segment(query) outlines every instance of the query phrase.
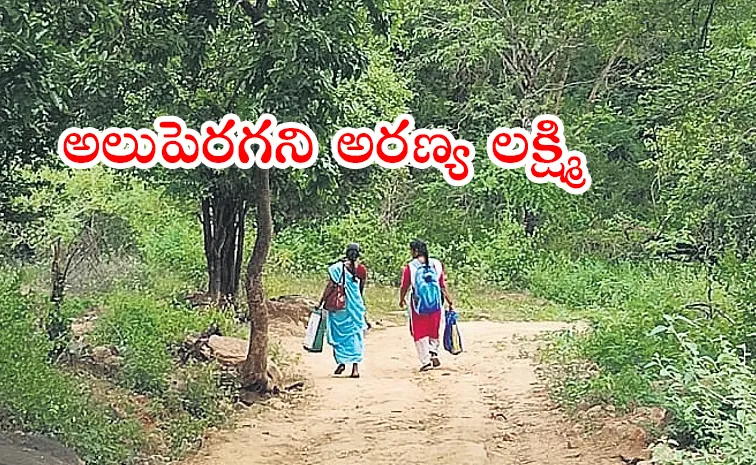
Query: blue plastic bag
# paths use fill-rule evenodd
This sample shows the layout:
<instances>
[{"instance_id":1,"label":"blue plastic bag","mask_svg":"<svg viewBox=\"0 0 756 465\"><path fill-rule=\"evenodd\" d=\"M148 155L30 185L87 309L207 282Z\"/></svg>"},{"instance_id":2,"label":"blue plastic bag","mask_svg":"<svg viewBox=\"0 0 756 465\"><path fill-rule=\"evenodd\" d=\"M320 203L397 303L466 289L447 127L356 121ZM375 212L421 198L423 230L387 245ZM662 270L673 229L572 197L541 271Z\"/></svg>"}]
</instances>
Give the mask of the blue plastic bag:
<instances>
[{"instance_id":1,"label":"blue plastic bag","mask_svg":"<svg viewBox=\"0 0 756 465\"><path fill-rule=\"evenodd\" d=\"M457 322L458 322L458 315L456 311L450 309L446 312L445 327L443 341L445 350L454 355L458 355L463 352L462 341Z\"/></svg>"}]
</instances>

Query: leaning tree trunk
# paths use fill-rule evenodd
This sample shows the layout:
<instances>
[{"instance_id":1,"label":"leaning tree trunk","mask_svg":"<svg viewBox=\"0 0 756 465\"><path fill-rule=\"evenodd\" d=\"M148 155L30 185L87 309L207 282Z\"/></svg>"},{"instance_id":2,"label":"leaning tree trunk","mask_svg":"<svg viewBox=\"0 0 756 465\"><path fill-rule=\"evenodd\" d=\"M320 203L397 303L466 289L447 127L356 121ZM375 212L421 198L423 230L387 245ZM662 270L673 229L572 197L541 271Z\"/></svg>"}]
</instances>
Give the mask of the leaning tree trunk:
<instances>
[{"instance_id":1,"label":"leaning tree trunk","mask_svg":"<svg viewBox=\"0 0 756 465\"><path fill-rule=\"evenodd\" d=\"M247 207L247 202L232 196L220 194L214 194L210 197L202 200L202 216L204 245L208 274L208 295L213 301L218 302L224 297L235 297L238 291L240 279L244 240L244 230Z\"/></svg>"},{"instance_id":2,"label":"leaning tree trunk","mask_svg":"<svg viewBox=\"0 0 756 465\"><path fill-rule=\"evenodd\" d=\"M242 366L242 384L246 389L258 392L269 392L272 388L268 373L268 363L267 359L269 318L262 280L263 267L268 257L272 236L272 228L271 199L269 173L267 169L255 168L257 180L257 231L253 253L247 265L246 290L250 324L250 334L247 358Z\"/></svg>"}]
</instances>

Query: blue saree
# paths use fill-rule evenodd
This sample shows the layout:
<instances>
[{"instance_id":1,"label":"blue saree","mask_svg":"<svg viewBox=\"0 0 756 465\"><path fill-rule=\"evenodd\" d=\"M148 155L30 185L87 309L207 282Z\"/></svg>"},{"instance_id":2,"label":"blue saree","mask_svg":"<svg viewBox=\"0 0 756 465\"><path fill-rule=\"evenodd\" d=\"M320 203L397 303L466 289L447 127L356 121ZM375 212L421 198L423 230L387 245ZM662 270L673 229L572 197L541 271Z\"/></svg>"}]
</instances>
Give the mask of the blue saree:
<instances>
[{"instance_id":1,"label":"blue saree","mask_svg":"<svg viewBox=\"0 0 756 465\"><path fill-rule=\"evenodd\" d=\"M340 364L361 363L363 359L364 345L365 316L366 308L360 292L360 278L353 279L352 273L346 268L342 262L337 262L329 267L329 275L334 282L341 283L342 273L346 273L345 285L346 299L346 309L327 313L327 341L333 347L336 363Z\"/></svg>"}]
</instances>

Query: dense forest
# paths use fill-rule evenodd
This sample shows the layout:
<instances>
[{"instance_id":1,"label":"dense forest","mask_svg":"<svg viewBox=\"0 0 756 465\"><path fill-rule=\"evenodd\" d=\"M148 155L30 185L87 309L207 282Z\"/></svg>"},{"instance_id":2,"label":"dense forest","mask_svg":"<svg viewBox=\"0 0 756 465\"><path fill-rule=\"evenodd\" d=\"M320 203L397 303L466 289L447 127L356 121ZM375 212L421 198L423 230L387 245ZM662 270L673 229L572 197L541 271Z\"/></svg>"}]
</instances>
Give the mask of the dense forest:
<instances>
[{"instance_id":1,"label":"dense forest","mask_svg":"<svg viewBox=\"0 0 756 465\"><path fill-rule=\"evenodd\" d=\"M588 321L589 331L555 334L542 353L542 363L552 365L551 396L569 411L584 403L612 405L621 411L655 405L671 412L671 421L656 435L673 439L678 464L747 464L756 452L756 364L750 351L756 342L756 3L749 0L431 0L423 3L400 0L265 0L37 1L6 0L0 7L0 253L0 429L47 433L74 449L88 464L124 464L147 458L180 459L208 427L223 424L239 391L273 391L266 361L286 356L268 334L268 296L314 288L348 242L360 242L375 290L397 285L411 238L422 237L446 267L464 315L503 319L560 319ZM305 170L223 169L71 170L55 154L60 133L71 126L149 128L157 116L176 115L195 128L231 113L255 122L263 112L310 127L323 148L315 166ZM450 186L436 170L343 169L328 154L329 140L340 127L370 127L409 112L421 128L443 128L476 145L475 176L465 187ZM485 156L486 137L498 127L528 127L536 116L547 113L561 117L568 147L585 153L593 182L587 193L573 196L554 185L531 183L522 171L497 168ZM214 364L178 364L177 351L186 335L213 326L251 340L247 362L232 380ZM112 377L83 374L66 362L73 343L71 322L94 310L99 314L91 334L93 344L117 346L121 365ZM513 291L549 301L551 306L499 309L485 294ZM389 314L396 299L377 300L368 294L369 315ZM158 424L148 433L136 412L146 409ZM198 292L211 306L200 312L186 300Z\"/></svg>"}]
</instances>

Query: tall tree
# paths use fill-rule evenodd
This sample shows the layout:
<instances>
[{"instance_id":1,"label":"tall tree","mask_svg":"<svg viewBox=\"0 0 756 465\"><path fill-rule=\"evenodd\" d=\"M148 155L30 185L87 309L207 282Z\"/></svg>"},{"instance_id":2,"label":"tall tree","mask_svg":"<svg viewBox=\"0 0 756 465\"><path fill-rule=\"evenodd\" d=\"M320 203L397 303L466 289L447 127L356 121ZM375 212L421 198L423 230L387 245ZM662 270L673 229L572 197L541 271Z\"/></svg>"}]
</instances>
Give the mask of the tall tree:
<instances>
[{"instance_id":1,"label":"tall tree","mask_svg":"<svg viewBox=\"0 0 756 465\"><path fill-rule=\"evenodd\" d=\"M357 78L368 63L365 47L373 35L373 25L386 25L375 3L369 0L360 4L346 1L280 2L269 8L264 2L232 2L201 0L162 1L155 5L125 0L115 5L101 6L99 14L85 14L82 26L90 29L85 41L73 39L66 47L78 53L70 71L72 83L69 87L78 121L89 126L150 126L157 116L170 114L182 117L189 127L197 128L206 120L220 120L226 113L236 113L242 118L254 121L263 113L273 113L279 121L296 121L309 125L324 142L347 109L335 93L340 83ZM213 170L202 167L191 171L154 169L145 175L167 186L172 193L197 199L204 233L204 247L208 268L208 293L215 299L236 295L241 271L247 212L255 209L255 191L252 173L237 169ZM291 199L305 199L333 184L340 170L325 160L306 172L271 172L271 198L293 213L317 207L317 202L307 202L306 209ZM68 13L65 6L42 2L36 7L45 15Z\"/></svg>"},{"instance_id":2,"label":"tall tree","mask_svg":"<svg viewBox=\"0 0 756 465\"><path fill-rule=\"evenodd\" d=\"M35 8L28 2L11 0L0 5L0 122L0 218L0 243L6 232L13 234L42 213L17 200L27 196L38 180L23 175L23 169L38 168L56 161L52 155L55 145L55 135L64 129L70 118L67 105L68 74L64 71L73 61L58 42L65 34L72 33L59 28L60 22L49 23L43 12Z\"/></svg>"},{"instance_id":3,"label":"tall tree","mask_svg":"<svg viewBox=\"0 0 756 465\"><path fill-rule=\"evenodd\" d=\"M283 2L204 0L163 0L149 3L125 0L107 4L78 1L68 2L15 2L2 8L4 58L0 70L3 81L2 110L15 119L2 135L4 164L0 173L14 171L13 156L48 156L64 126L121 127L150 127L156 117L167 114L181 117L193 129L208 120L220 120L226 113L236 113L243 119L254 121L263 113L273 113L279 121L296 121L307 125L325 142L348 110L337 90L341 83L358 78L368 64L367 47L376 31L386 32L386 20L375 1L317 0ZM236 293L241 273L247 212L255 211L259 229L247 277L252 328L253 358L259 359L266 350L267 328L260 275L270 244L273 207L278 202L289 210L305 210L289 199L331 187L340 171L322 156L317 166L305 172L226 169L164 170L156 169L140 174L167 186L174 194L196 199L203 224L208 272L208 290L215 298ZM249 379L262 378L258 365L249 365ZM43 131L35 139L24 131ZM250 382L265 390L266 382Z\"/></svg>"}]
</instances>

